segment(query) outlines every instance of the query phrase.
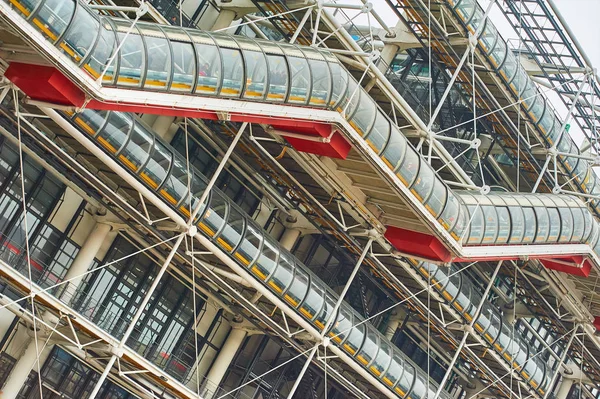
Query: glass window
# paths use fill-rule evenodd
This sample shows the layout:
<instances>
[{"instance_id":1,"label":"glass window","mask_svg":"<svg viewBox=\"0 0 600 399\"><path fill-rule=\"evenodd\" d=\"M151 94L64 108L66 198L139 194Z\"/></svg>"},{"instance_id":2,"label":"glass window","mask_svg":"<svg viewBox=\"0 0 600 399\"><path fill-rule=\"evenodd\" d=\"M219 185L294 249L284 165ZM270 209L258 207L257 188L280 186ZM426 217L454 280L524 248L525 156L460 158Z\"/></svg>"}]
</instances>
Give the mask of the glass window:
<instances>
[{"instance_id":1,"label":"glass window","mask_svg":"<svg viewBox=\"0 0 600 399\"><path fill-rule=\"evenodd\" d=\"M129 23L119 20L114 20L117 27L117 34L118 42L122 44L120 50L120 58L117 80L118 85L129 87L140 87L145 67L145 49L143 40L138 31L135 27L127 37L125 36L130 29Z\"/></svg>"},{"instance_id":2,"label":"glass window","mask_svg":"<svg viewBox=\"0 0 600 399\"><path fill-rule=\"evenodd\" d=\"M289 75L286 62L284 57L280 55L274 55L268 54L267 58L269 70L269 88L267 98L270 101L282 102L285 101L287 94L287 90L289 83Z\"/></svg>"},{"instance_id":3,"label":"glass window","mask_svg":"<svg viewBox=\"0 0 600 399\"><path fill-rule=\"evenodd\" d=\"M414 399L423 399L426 397L427 389L427 383L422 375L417 374L415 379L415 383L411 392L410 397Z\"/></svg>"},{"instance_id":4,"label":"glass window","mask_svg":"<svg viewBox=\"0 0 600 399\"><path fill-rule=\"evenodd\" d=\"M379 346L379 341L377 332L371 324L367 324L366 328L367 332L366 338L356 358L363 366L367 366L374 359L378 352Z\"/></svg>"},{"instance_id":5,"label":"glass window","mask_svg":"<svg viewBox=\"0 0 600 399\"><path fill-rule=\"evenodd\" d=\"M405 397L412 388L415 376L415 368L411 364L404 360L404 371L397 385L394 390L402 397Z\"/></svg>"},{"instance_id":6,"label":"glass window","mask_svg":"<svg viewBox=\"0 0 600 399\"><path fill-rule=\"evenodd\" d=\"M236 207L231 207L229 214L227 217L227 222L216 240L217 244L228 253L230 253L237 247L241 240L244 232L245 220L244 215L241 214Z\"/></svg>"},{"instance_id":7,"label":"glass window","mask_svg":"<svg viewBox=\"0 0 600 399\"><path fill-rule=\"evenodd\" d=\"M343 347L351 356L355 355L358 350L362 345L365 337L365 323L354 326L349 333L348 337L344 343ZM354 322L357 323L360 321L355 319Z\"/></svg>"},{"instance_id":8,"label":"glass window","mask_svg":"<svg viewBox=\"0 0 600 399\"><path fill-rule=\"evenodd\" d=\"M470 229L469 236L467 242L469 244L480 244L483 238L484 230L484 218L482 210L480 205L470 205L467 207L469 211L469 225Z\"/></svg>"},{"instance_id":9,"label":"glass window","mask_svg":"<svg viewBox=\"0 0 600 399\"><path fill-rule=\"evenodd\" d=\"M550 107L551 106L546 106L545 112L538 125L542 131L544 136L547 137L552 130L553 127L556 120L555 116L554 118L554 113Z\"/></svg>"},{"instance_id":10,"label":"glass window","mask_svg":"<svg viewBox=\"0 0 600 399\"><path fill-rule=\"evenodd\" d=\"M312 90L309 104L317 106L326 106L331 90L331 78L328 64L324 61L312 59L308 60L310 66L312 79Z\"/></svg>"},{"instance_id":11,"label":"glass window","mask_svg":"<svg viewBox=\"0 0 600 399\"><path fill-rule=\"evenodd\" d=\"M464 23L468 22L471 18L475 10L476 4L477 3L473 0L464 0L459 3L455 10Z\"/></svg>"},{"instance_id":12,"label":"glass window","mask_svg":"<svg viewBox=\"0 0 600 399\"><path fill-rule=\"evenodd\" d=\"M491 312L490 313L490 325L488 329L485 333L484 336L489 343L494 343L498 337L502 324L502 320L500 315L496 309L490 308Z\"/></svg>"},{"instance_id":13,"label":"glass window","mask_svg":"<svg viewBox=\"0 0 600 399\"><path fill-rule=\"evenodd\" d=\"M385 115L376 108L373 112L376 116L373 126L370 131L366 138L367 143L378 155L383 150L390 136L390 122L385 116ZM362 108L363 104L361 104L356 114L357 116ZM370 99L368 102L371 103Z\"/></svg>"},{"instance_id":14,"label":"glass window","mask_svg":"<svg viewBox=\"0 0 600 399\"><path fill-rule=\"evenodd\" d=\"M398 130L394 124L391 124L391 132L389 141L382 154L381 158L384 162L391 170L395 171L404 157L404 154L408 147L405 136Z\"/></svg>"},{"instance_id":15,"label":"glass window","mask_svg":"<svg viewBox=\"0 0 600 399\"><path fill-rule=\"evenodd\" d=\"M268 285L276 292L281 295L289 286L292 281L294 276L293 272L294 264L294 260L293 256L286 251L281 250L279 259L278 266L268 281Z\"/></svg>"},{"instance_id":16,"label":"glass window","mask_svg":"<svg viewBox=\"0 0 600 399\"><path fill-rule=\"evenodd\" d=\"M13 0L9 2L11 7L22 14L22 16L26 18L30 16L33 11L38 7L42 0Z\"/></svg>"},{"instance_id":17,"label":"glass window","mask_svg":"<svg viewBox=\"0 0 600 399\"><path fill-rule=\"evenodd\" d=\"M242 57L239 49L220 48L223 64L223 74L222 85L220 93L221 96L232 97L239 97L241 93L244 74L244 69Z\"/></svg>"},{"instance_id":18,"label":"glass window","mask_svg":"<svg viewBox=\"0 0 600 399\"><path fill-rule=\"evenodd\" d=\"M315 284L313 284L308 291L306 297L302 303L299 309L300 311L307 319L312 320L317 314L321 309L324 303L325 295L323 288Z\"/></svg>"},{"instance_id":19,"label":"glass window","mask_svg":"<svg viewBox=\"0 0 600 399\"><path fill-rule=\"evenodd\" d=\"M33 19L34 26L47 38L54 43L65 30L70 22L75 10L75 1L69 0L46 0L36 15Z\"/></svg>"},{"instance_id":20,"label":"glass window","mask_svg":"<svg viewBox=\"0 0 600 399\"><path fill-rule=\"evenodd\" d=\"M523 239L523 243L531 243L536 235L537 227L535 214L532 207L522 207L523 212L525 225L525 231Z\"/></svg>"},{"instance_id":21,"label":"glass window","mask_svg":"<svg viewBox=\"0 0 600 399\"><path fill-rule=\"evenodd\" d=\"M537 226L537 234L535 240L536 243L543 243L547 242L550 226L550 222L547 210L543 207L535 207L534 209L538 225Z\"/></svg>"},{"instance_id":22,"label":"glass window","mask_svg":"<svg viewBox=\"0 0 600 399\"><path fill-rule=\"evenodd\" d=\"M114 68L117 58L116 56L110 67L106 68L107 64L113 53L116 48L116 37L111 25L106 18L102 18L102 22L100 27L99 36L95 46L83 67L93 78L99 78L102 72L106 69L106 71L102 79L102 83L112 83L114 79Z\"/></svg>"},{"instance_id":23,"label":"glass window","mask_svg":"<svg viewBox=\"0 0 600 399\"><path fill-rule=\"evenodd\" d=\"M307 274L299 268L295 268L295 272L294 279L288 290L285 294L284 297L288 303L290 303L293 307L297 307L299 303L303 300L306 294L309 282L309 279Z\"/></svg>"},{"instance_id":24,"label":"glass window","mask_svg":"<svg viewBox=\"0 0 600 399\"><path fill-rule=\"evenodd\" d=\"M229 204L220 193L213 191L212 190L208 207L208 208L199 224L200 229L211 238L215 237L221 230L224 226L227 219L227 213L229 209Z\"/></svg>"},{"instance_id":25,"label":"glass window","mask_svg":"<svg viewBox=\"0 0 600 399\"><path fill-rule=\"evenodd\" d=\"M491 322L491 319L493 311L490 302L485 302L474 326L477 331L481 334L484 334L490 326Z\"/></svg>"},{"instance_id":26,"label":"glass window","mask_svg":"<svg viewBox=\"0 0 600 399\"><path fill-rule=\"evenodd\" d=\"M511 51L507 51L507 54L504 62L500 70L500 73L503 77L507 83L511 82L515 75L517 71L517 61L514 55Z\"/></svg>"},{"instance_id":27,"label":"glass window","mask_svg":"<svg viewBox=\"0 0 600 399\"><path fill-rule=\"evenodd\" d=\"M450 190L444 187L447 193L447 200L444 208L438 220L446 230L450 231L455 224L457 218L460 211L460 201L458 197ZM453 238L458 239L457 235Z\"/></svg>"},{"instance_id":28,"label":"glass window","mask_svg":"<svg viewBox=\"0 0 600 399\"><path fill-rule=\"evenodd\" d=\"M330 107L337 107L337 111L341 113L342 109L341 106L338 105L346 91L348 83L348 72L337 63L331 63L330 61L329 65L332 76L333 85L332 88L332 94L330 102Z\"/></svg>"},{"instance_id":29,"label":"glass window","mask_svg":"<svg viewBox=\"0 0 600 399\"><path fill-rule=\"evenodd\" d=\"M350 120L353 114L356 109L359 102L361 90L358 89L358 85L353 77L349 76L347 90L342 97L339 106L339 112L343 112L346 118Z\"/></svg>"},{"instance_id":30,"label":"glass window","mask_svg":"<svg viewBox=\"0 0 600 399\"><path fill-rule=\"evenodd\" d=\"M489 59L496 70L497 70L504 60L506 56L506 46L505 41L499 38L496 43L494 48L490 55Z\"/></svg>"},{"instance_id":31,"label":"glass window","mask_svg":"<svg viewBox=\"0 0 600 399\"><path fill-rule=\"evenodd\" d=\"M384 340L379 341L379 350L375 359L370 367L370 371L378 377L380 377L387 369L392 359L392 349L388 343Z\"/></svg>"},{"instance_id":32,"label":"glass window","mask_svg":"<svg viewBox=\"0 0 600 399\"><path fill-rule=\"evenodd\" d=\"M88 10L82 7L78 7L74 18L60 45L60 50L70 56L73 61L78 64L86 55L93 44L99 29L99 23Z\"/></svg>"},{"instance_id":33,"label":"glass window","mask_svg":"<svg viewBox=\"0 0 600 399\"><path fill-rule=\"evenodd\" d=\"M98 132L103 126L109 113L106 111L93 111L95 110L84 109L82 112L75 115L74 120L77 124L83 131L91 136L95 136Z\"/></svg>"},{"instance_id":34,"label":"glass window","mask_svg":"<svg viewBox=\"0 0 600 399\"><path fill-rule=\"evenodd\" d=\"M495 244L497 239L498 231L498 218L495 207L485 205L487 206L481 206L483 213L485 221L485 228L484 237L482 242L485 244Z\"/></svg>"},{"instance_id":35,"label":"glass window","mask_svg":"<svg viewBox=\"0 0 600 399\"><path fill-rule=\"evenodd\" d=\"M237 249L233 257L238 260L243 266L248 267L252 266L256 260L261 249L262 240L263 236L261 231L255 223L248 219L244 237ZM267 274L256 265L254 265L251 269L254 275L263 281L267 279Z\"/></svg>"},{"instance_id":36,"label":"glass window","mask_svg":"<svg viewBox=\"0 0 600 399\"><path fill-rule=\"evenodd\" d=\"M151 89L165 90L169 86L171 78L171 52L169 44L162 30L156 25L138 23L138 27L145 40L146 50L147 70L144 83L144 88Z\"/></svg>"},{"instance_id":37,"label":"glass window","mask_svg":"<svg viewBox=\"0 0 600 399\"><path fill-rule=\"evenodd\" d=\"M387 371L382 379L385 385L389 387L393 387L400 378L403 372L403 361L398 355L394 355L391 363Z\"/></svg>"},{"instance_id":38,"label":"glass window","mask_svg":"<svg viewBox=\"0 0 600 399\"><path fill-rule=\"evenodd\" d=\"M585 227L585 223L583 214L581 208L575 208L574 206L571 210L573 217L573 233L571 241L576 242L583 242L583 236Z\"/></svg>"},{"instance_id":39,"label":"glass window","mask_svg":"<svg viewBox=\"0 0 600 399\"><path fill-rule=\"evenodd\" d=\"M218 48L214 44L210 38L196 34L190 35L194 41L195 51L197 62L197 74L196 93L207 95L213 95L217 94L217 90L221 87L221 59ZM190 33L200 33L195 31L190 31ZM241 61L236 58L237 63ZM237 67L242 68L239 64Z\"/></svg>"},{"instance_id":40,"label":"glass window","mask_svg":"<svg viewBox=\"0 0 600 399\"><path fill-rule=\"evenodd\" d=\"M503 206L496 207L496 212L498 216L498 234L496 244L502 244L507 243L511 232L511 222L509 212L507 207Z\"/></svg>"},{"instance_id":41,"label":"glass window","mask_svg":"<svg viewBox=\"0 0 600 399\"><path fill-rule=\"evenodd\" d=\"M138 123L136 121L132 132L130 138L122 152L120 153L119 158L130 170L137 172L138 170L147 160L153 144L154 136Z\"/></svg>"},{"instance_id":42,"label":"glass window","mask_svg":"<svg viewBox=\"0 0 600 399\"><path fill-rule=\"evenodd\" d=\"M270 276L274 271L278 261L279 251L279 246L277 242L272 238L268 235L265 235L264 242L257 262L255 267L259 269L261 275Z\"/></svg>"},{"instance_id":43,"label":"glass window","mask_svg":"<svg viewBox=\"0 0 600 399\"><path fill-rule=\"evenodd\" d=\"M346 304L342 304L338 313L336 321L333 325L329 335L335 342L339 344L347 337L349 333L353 328L353 313L351 309Z\"/></svg>"},{"instance_id":44,"label":"glass window","mask_svg":"<svg viewBox=\"0 0 600 399\"><path fill-rule=\"evenodd\" d=\"M433 189L431 194L429 198L425 204L425 206L430 212L436 219L441 212L446 200L446 196L448 192L447 188L441 180L436 176L432 178L433 184Z\"/></svg>"},{"instance_id":45,"label":"glass window","mask_svg":"<svg viewBox=\"0 0 600 399\"><path fill-rule=\"evenodd\" d=\"M467 241L468 234L466 234L466 230L468 229L469 219L470 216L467 208L464 204L460 203L460 211L455 225L452 229L451 233L456 239L462 238L463 243Z\"/></svg>"},{"instance_id":46,"label":"glass window","mask_svg":"<svg viewBox=\"0 0 600 399\"><path fill-rule=\"evenodd\" d=\"M246 78L244 94L244 98L255 99L264 99L267 87L266 83L268 70L267 65L267 60L262 52L243 50L246 74Z\"/></svg>"},{"instance_id":47,"label":"glass window","mask_svg":"<svg viewBox=\"0 0 600 399\"><path fill-rule=\"evenodd\" d=\"M173 54L173 76L170 89L173 91L191 93L194 87L194 81L196 73L196 62L193 44L186 42L175 41L171 40L171 46Z\"/></svg>"},{"instance_id":48,"label":"glass window","mask_svg":"<svg viewBox=\"0 0 600 399\"><path fill-rule=\"evenodd\" d=\"M368 133L370 133L372 124L373 124L376 117L380 113L376 112L377 108L374 102L369 98L362 102L356 113L352 117L350 123L357 131L360 135L366 138L372 136ZM386 135L389 135L389 121L387 124L388 126ZM379 149L381 149L385 143L385 141L379 145ZM375 152L379 153L379 151L374 148ZM371 145L372 149L374 147Z\"/></svg>"},{"instance_id":49,"label":"glass window","mask_svg":"<svg viewBox=\"0 0 600 399\"><path fill-rule=\"evenodd\" d=\"M523 211L521 207L514 206L510 206L509 210L511 218L511 230L510 243L518 244L523 242L523 238L525 230Z\"/></svg>"},{"instance_id":50,"label":"glass window","mask_svg":"<svg viewBox=\"0 0 600 399\"><path fill-rule=\"evenodd\" d=\"M495 42L498 37L498 33L497 33L496 29L489 19L487 19L485 28L482 30L482 34L480 39L480 43L483 50L486 54L490 54L490 52L494 46Z\"/></svg>"},{"instance_id":51,"label":"glass window","mask_svg":"<svg viewBox=\"0 0 600 399\"><path fill-rule=\"evenodd\" d=\"M324 329L327 324L328 324L329 320L333 315L332 313L336 303L336 301L329 293L325 293L325 300L321 310L317 313L317 317L315 318L314 323L320 330Z\"/></svg>"},{"instance_id":52,"label":"glass window","mask_svg":"<svg viewBox=\"0 0 600 399\"><path fill-rule=\"evenodd\" d=\"M290 93L288 98L288 102L294 104L306 104L310 92L311 76L307 60L303 58L288 56L287 60L289 65L291 77L291 84Z\"/></svg>"},{"instance_id":53,"label":"glass window","mask_svg":"<svg viewBox=\"0 0 600 399\"><path fill-rule=\"evenodd\" d=\"M558 210L560 214L561 224L561 233L559 238L559 242L570 242L573 231L573 218L570 209L561 207Z\"/></svg>"},{"instance_id":54,"label":"glass window","mask_svg":"<svg viewBox=\"0 0 600 399\"><path fill-rule=\"evenodd\" d=\"M111 154L116 155L127 140L133 123L133 120L128 113L112 112L109 115L108 122L95 139Z\"/></svg>"},{"instance_id":55,"label":"glass window","mask_svg":"<svg viewBox=\"0 0 600 399\"><path fill-rule=\"evenodd\" d=\"M172 156L171 152L160 141L156 141L151 155L143 170L140 174L140 177L153 189L157 189L162 183L166 177L170 167Z\"/></svg>"},{"instance_id":56,"label":"glass window","mask_svg":"<svg viewBox=\"0 0 600 399\"><path fill-rule=\"evenodd\" d=\"M400 179L407 187L411 186L415 179L419 168L419 163L420 161L419 156L415 150L411 147L407 147L406 153L401 165L398 169L397 175Z\"/></svg>"}]
</instances>

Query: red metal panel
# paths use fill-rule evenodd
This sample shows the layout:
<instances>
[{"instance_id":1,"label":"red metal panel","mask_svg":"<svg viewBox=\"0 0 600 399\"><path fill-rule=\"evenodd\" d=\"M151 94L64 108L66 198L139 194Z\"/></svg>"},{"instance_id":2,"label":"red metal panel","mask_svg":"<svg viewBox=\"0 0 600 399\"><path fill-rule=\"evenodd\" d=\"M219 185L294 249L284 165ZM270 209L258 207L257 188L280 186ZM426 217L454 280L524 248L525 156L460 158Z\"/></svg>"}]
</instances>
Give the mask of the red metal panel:
<instances>
[{"instance_id":1,"label":"red metal panel","mask_svg":"<svg viewBox=\"0 0 600 399\"><path fill-rule=\"evenodd\" d=\"M590 273L592 265L589 259L582 257L584 256L575 255L573 256L564 258L542 259L540 261L546 268L573 275L584 277L588 277Z\"/></svg>"},{"instance_id":2,"label":"red metal panel","mask_svg":"<svg viewBox=\"0 0 600 399\"><path fill-rule=\"evenodd\" d=\"M391 226L387 226L385 237L397 250L403 253L433 260L434 261L449 262L453 259L449 250L434 236L426 234L403 229Z\"/></svg>"},{"instance_id":3,"label":"red metal panel","mask_svg":"<svg viewBox=\"0 0 600 399\"><path fill-rule=\"evenodd\" d=\"M67 78L54 67L19 63L12 62L4 75L31 98L36 100L65 105L73 105L78 107L84 104L85 100L85 94Z\"/></svg>"}]
</instances>

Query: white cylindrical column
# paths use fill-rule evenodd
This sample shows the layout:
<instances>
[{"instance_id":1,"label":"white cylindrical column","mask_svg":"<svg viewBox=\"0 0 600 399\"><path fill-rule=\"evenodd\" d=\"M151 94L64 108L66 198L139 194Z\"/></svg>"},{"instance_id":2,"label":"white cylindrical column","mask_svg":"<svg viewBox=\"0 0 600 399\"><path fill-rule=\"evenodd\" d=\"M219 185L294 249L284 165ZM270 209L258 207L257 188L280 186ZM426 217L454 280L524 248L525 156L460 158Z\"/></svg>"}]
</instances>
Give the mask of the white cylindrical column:
<instances>
[{"instance_id":1,"label":"white cylindrical column","mask_svg":"<svg viewBox=\"0 0 600 399\"><path fill-rule=\"evenodd\" d=\"M556 394L556 395L555 399L567 399L575 380L571 379L567 379L563 378L563 379Z\"/></svg>"},{"instance_id":2,"label":"white cylindrical column","mask_svg":"<svg viewBox=\"0 0 600 399\"><path fill-rule=\"evenodd\" d=\"M171 128L176 118L171 116L167 116L159 115L154 121L152 125L152 129L164 140L169 143L171 142L177 130Z\"/></svg>"},{"instance_id":3,"label":"white cylindrical column","mask_svg":"<svg viewBox=\"0 0 600 399\"><path fill-rule=\"evenodd\" d=\"M391 340L396 332L400 325L400 316L394 311L390 317L388 324L386 328L385 335L387 339Z\"/></svg>"},{"instance_id":4,"label":"white cylindrical column","mask_svg":"<svg viewBox=\"0 0 600 399\"><path fill-rule=\"evenodd\" d=\"M9 329L13 322L15 318L15 314L8 309L7 308L4 308L0 309L0 339L2 339L8 332L10 334Z\"/></svg>"},{"instance_id":5,"label":"white cylindrical column","mask_svg":"<svg viewBox=\"0 0 600 399\"><path fill-rule=\"evenodd\" d=\"M15 399L26 381L32 369L37 367L37 350L40 350L39 361L40 368L48 357L50 353L52 346L48 345L42 350L45 343L45 339L38 339L36 348L35 340L31 339L22 355L14 366L0 394L0 399Z\"/></svg>"},{"instance_id":6,"label":"white cylindrical column","mask_svg":"<svg viewBox=\"0 0 600 399\"><path fill-rule=\"evenodd\" d=\"M215 393L211 391L215 391L220 385L237 352L238 351L247 335L248 332L234 325L231 330L226 340L222 346L206 378L210 386L205 387L205 390L209 395Z\"/></svg>"},{"instance_id":7,"label":"white cylindrical column","mask_svg":"<svg viewBox=\"0 0 600 399\"><path fill-rule=\"evenodd\" d=\"M280 240L279 241L282 247L288 251L292 249L297 240L300 236L301 232L299 229L291 228L287 228L284 232Z\"/></svg>"},{"instance_id":8,"label":"white cylindrical column","mask_svg":"<svg viewBox=\"0 0 600 399\"><path fill-rule=\"evenodd\" d=\"M83 275L89 268L111 230L111 226L99 220L94 226L67 272L65 276L65 280L73 279L66 285L60 299L68 304L76 290L79 286L84 277Z\"/></svg>"},{"instance_id":9,"label":"white cylindrical column","mask_svg":"<svg viewBox=\"0 0 600 399\"><path fill-rule=\"evenodd\" d=\"M213 31L223 29L230 27L232 22L236 19L236 12L231 10L222 9L219 14L219 15L212 28Z\"/></svg>"}]
</instances>

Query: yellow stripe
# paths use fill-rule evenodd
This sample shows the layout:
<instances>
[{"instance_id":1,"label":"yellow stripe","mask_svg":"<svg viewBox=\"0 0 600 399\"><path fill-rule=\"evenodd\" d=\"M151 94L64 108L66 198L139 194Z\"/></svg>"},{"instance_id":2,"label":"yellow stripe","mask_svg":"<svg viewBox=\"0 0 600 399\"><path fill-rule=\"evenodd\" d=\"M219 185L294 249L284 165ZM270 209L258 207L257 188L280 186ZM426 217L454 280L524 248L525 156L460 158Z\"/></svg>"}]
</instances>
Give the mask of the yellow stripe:
<instances>
[{"instance_id":1,"label":"yellow stripe","mask_svg":"<svg viewBox=\"0 0 600 399\"><path fill-rule=\"evenodd\" d=\"M172 196L164 189L161 189L160 192L161 195L169 202L173 205L175 205L177 204L177 200Z\"/></svg>"},{"instance_id":2,"label":"yellow stripe","mask_svg":"<svg viewBox=\"0 0 600 399\"><path fill-rule=\"evenodd\" d=\"M268 283L276 292L281 293L283 292L283 289L276 284L273 280L270 280Z\"/></svg>"},{"instance_id":3,"label":"yellow stripe","mask_svg":"<svg viewBox=\"0 0 600 399\"><path fill-rule=\"evenodd\" d=\"M264 280L266 279L266 275L255 265L256 266L253 266L251 270L262 280Z\"/></svg>"},{"instance_id":4,"label":"yellow stripe","mask_svg":"<svg viewBox=\"0 0 600 399\"><path fill-rule=\"evenodd\" d=\"M214 237L215 233L212 229L210 229L207 225L203 223L199 223L198 226L202 230L210 237Z\"/></svg>"},{"instance_id":5,"label":"yellow stripe","mask_svg":"<svg viewBox=\"0 0 600 399\"><path fill-rule=\"evenodd\" d=\"M140 176L150 187L154 189L158 188L158 184L153 180L144 172L143 172L139 174L141 175Z\"/></svg>"},{"instance_id":6,"label":"yellow stripe","mask_svg":"<svg viewBox=\"0 0 600 399\"><path fill-rule=\"evenodd\" d=\"M98 137L97 139L100 143L103 146L112 153L116 153L116 149L107 141L102 137Z\"/></svg>"},{"instance_id":7,"label":"yellow stripe","mask_svg":"<svg viewBox=\"0 0 600 399\"><path fill-rule=\"evenodd\" d=\"M232 249L231 245L230 245L220 237L217 240L217 241L226 251L231 252Z\"/></svg>"},{"instance_id":8,"label":"yellow stripe","mask_svg":"<svg viewBox=\"0 0 600 399\"><path fill-rule=\"evenodd\" d=\"M243 265L248 266L250 263L247 259L238 252L236 252L234 256L240 261Z\"/></svg>"},{"instance_id":9,"label":"yellow stripe","mask_svg":"<svg viewBox=\"0 0 600 399\"><path fill-rule=\"evenodd\" d=\"M370 367L371 372L377 376L380 376L381 375L381 371L380 371L373 366Z\"/></svg>"},{"instance_id":10,"label":"yellow stripe","mask_svg":"<svg viewBox=\"0 0 600 399\"><path fill-rule=\"evenodd\" d=\"M298 305L298 302L291 297L290 295L286 294L284 297L287 301L295 307Z\"/></svg>"},{"instance_id":11,"label":"yellow stripe","mask_svg":"<svg viewBox=\"0 0 600 399\"><path fill-rule=\"evenodd\" d=\"M34 18L33 21L34 24L44 33L50 38L54 41L57 39L57 36L46 27L41 21L36 18Z\"/></svg>"},{"instance_id":12,"label":"yellow stripe","mask_svg":"<svg viewBox=\"0 0 600 399\"><path fill-rule=\"evenodd\" d=\"M94 129L81 118L76 116L75 121L84 131L93 136L96 133Z\"/></svg>"},{"instance_id":13,"label":"yellow stripe","mask_svg":"<svg viewBox=\"0 0 600 399\"><path fill-rule=\"evenodd\" d=\"M358 355L357 358L358 361L365 365L369 364L368 363L368 362L362 355Z\"/></svg>"},{"instance_id":14,"label":"yellow stripe","mask_svg":"<svg viewBox=\"0 0 600 399\"><path fill-rule=\"evenodd\" d=\"M120 157L119 158L122 162L123 163L133 171L135 172L139 169L138 168L136 165L123 155L122 154L118 156Z\"/></svg>"},{"instance_id":15,"label":"yellow stripe","mask_svg":"<svg viewBox=\"0 0 600 399\"><path fill-rule=\"evenodd\" d=\"M314 315L312 314L307 310L303 307L301 307L300 310L301 313L307 317L307 318L312 319Z\"/></svg>"},{"instance_id":16,"label":"yellow stripe","mask_svg":"<svg viewBox=\"0 0 600 399\"><path fill-rule=\"evenodd\" d=\"M357 352L354 349L347 344L344 344L343 346L346 351L352 355L353 355Z\"/></svg>"},{"instance_id":17,"label":"yellow stripe","mask_svg":"<svg viewBox=\"0 0 600 399\"><path fill-rule=\"evenodd\" d=\"M13 0L10 0L11 5L12 4L27 17L30 15L30 11L28 10L22 5L17 1Z\"/></svg>"},{"instance_id":18,"label":"yellow stripe","mask_svg":"<svg viewBox=\"0 0 600 399\"><path fill-rule=\"evenodd\" d=\"M384 375L383 380L387 385L392 386L393 386L394 383L386 376L385 377Z\"/></svg>"}]
</instances>

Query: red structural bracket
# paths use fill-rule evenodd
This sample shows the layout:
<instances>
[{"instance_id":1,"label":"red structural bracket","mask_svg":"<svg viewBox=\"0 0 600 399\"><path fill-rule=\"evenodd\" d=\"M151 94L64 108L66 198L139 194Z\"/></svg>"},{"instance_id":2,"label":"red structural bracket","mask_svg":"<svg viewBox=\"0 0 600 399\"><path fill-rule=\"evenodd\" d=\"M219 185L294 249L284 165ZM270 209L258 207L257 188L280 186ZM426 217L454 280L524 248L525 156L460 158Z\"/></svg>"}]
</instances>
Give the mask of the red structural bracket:
<instances>
[{"instance_id":1,"label":"red structural bracket","mask_svg":"<svg viewBox=\"0 0 600 399\"><path fill-rule=\"evenodd\" d=\"M32 99L49 103L67 106L80 107L97 110L110 110L124 112L143 113L214 120L219 120L219 115L216 111L197 109L173 108L156 106L99 101L91 98L86 104L86 95L81 89L54 67L12 62L4 75ZM299 151L330 157L345 159L351 148L350 143L330 125L308 120L285 119L240 113L232 113L227 116L227 120L234 122L246 122L272 125L278 129L302 135L306 135L308 139L286 137L289 143ZM322 138L322 141L315 141L314 138Z\"/></svg>"}]
</instances>

